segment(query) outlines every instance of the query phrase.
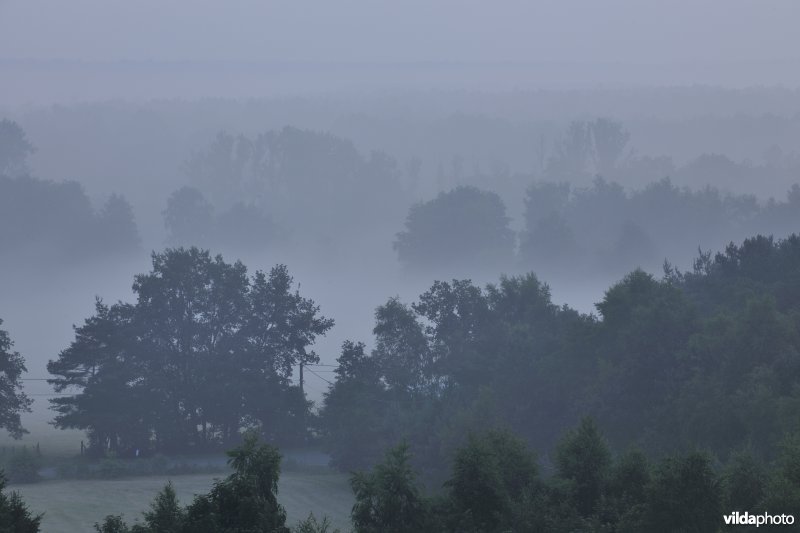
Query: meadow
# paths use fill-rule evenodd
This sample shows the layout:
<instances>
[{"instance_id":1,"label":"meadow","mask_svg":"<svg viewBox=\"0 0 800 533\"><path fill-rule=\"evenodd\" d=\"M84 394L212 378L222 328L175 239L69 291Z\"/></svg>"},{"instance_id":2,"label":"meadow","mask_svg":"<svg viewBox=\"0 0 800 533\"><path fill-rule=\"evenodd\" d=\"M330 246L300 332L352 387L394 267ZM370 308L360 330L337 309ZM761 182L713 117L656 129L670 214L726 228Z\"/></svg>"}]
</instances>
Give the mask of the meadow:
<instances>
[{"instance_id":1,"label":"meadow","mask_svg":"<svg viewBox=\"0 0 800 533\"><path fill-rule=\"evenodd\" d=\"M195 494L204 493L210 489L215 478L222 478L224 474L197 474L178 476L157 476L112 480L61 480L11 486L12 490L19 492L32 510L37 513L44 513L42 533L81 533L93 531L93 524L109 514L122 514L129 523L134 522L149 506L154 496L167 482L171 480L182 505L189 503ZM331 472L290 472L282 473L279 484L278 500L286 508L289 524L293 525L313 511L316 517L328 516L334 526L344 531L349 531L349 515L354 499L348 483L348 475Z\"/></svg>"}]
</instances>

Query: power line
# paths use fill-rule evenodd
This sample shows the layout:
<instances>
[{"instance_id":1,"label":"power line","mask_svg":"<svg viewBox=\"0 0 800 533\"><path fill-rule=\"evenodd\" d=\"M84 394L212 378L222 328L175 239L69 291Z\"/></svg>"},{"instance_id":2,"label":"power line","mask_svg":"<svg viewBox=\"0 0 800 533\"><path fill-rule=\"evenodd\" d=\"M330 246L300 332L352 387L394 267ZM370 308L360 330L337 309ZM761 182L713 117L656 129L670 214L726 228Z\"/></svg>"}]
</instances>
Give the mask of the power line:
<instances>
[{"instance_id":1,"label":"power line","mask_svg":"<svg viewBox=\"0 0 800 533\"><path fill-rule=\"evenodd\" d=\"M307 370L314 375L321 379L327 383L332 386L335 384L324 377L318 374L314 371L310 369L307 368L306 370Z\"/></svg>"}]
</instances>

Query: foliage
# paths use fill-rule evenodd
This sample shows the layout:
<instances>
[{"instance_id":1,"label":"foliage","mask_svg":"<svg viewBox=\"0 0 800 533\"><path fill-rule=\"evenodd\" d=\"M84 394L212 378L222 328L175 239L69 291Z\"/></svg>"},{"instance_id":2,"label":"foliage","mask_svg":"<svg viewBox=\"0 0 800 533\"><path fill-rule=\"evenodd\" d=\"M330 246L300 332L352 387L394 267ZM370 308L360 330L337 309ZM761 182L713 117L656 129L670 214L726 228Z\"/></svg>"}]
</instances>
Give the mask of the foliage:
<instances>
[{"instance_id":1,"label":"foliage","mask_svg":"<svg viewBox=\"0 0 800 533\"><path fill-rule=\"evenodd\" d=\"M408 531L425 532L426 508L420 490L415 481L415 476L409 463L410 457L407 444L402 444L386 452L385 462L377 465L373 472L355 474L351 482L356 500L351 513L355 533L400 533Z\"/></svg>"},{"instance_id":2,"label":"foliage","mask_svg":"<svg viewBox=\"0 0 800 533\"><path fill-rule=\"evenodd\" d=\"M33 515L16 492L9 494L5 493L6 481L4 474L0 470L0 533L35 533L39 532L42 515Z\"/></svg>"},{"instance_id":3,"label":"foliage","mask_svg":"<svg viewBox=\"0 0 800 533\"><path fill-rule=\"evenodd\" d=\"M321 521L316 519L312 511L306 519L299 522L296 526L292 528L292 533L340 533L340 529L333 529L328 518L324 516Z\"/></svg>"},{"instance_id":4,"label":"foliage","mask_svg":"<svg viewBox=\"0 0 800 533\"><path fill-rule=\"evenodd\" d=\"M78 394L51 399L57 427L87 429L92 453L100 455L110 451L121 457L161 450L174 452L190 449L207 449L236 442L243 428L254 427L275 443L304 441L308 428L305 422L309 407L302 390L291 383L293 368L319 361L309 346L333 326L333 321L319 315L319 307L293 289L293 280L284 265L275 266L268 274L257 272L249 279L243 263L230 264L204 250L179 248L153 255L153 271L135 277L136 304L119 303L109 306L98 299L95 314L75 330L75 341L47 365L57 392L78 389Z\"/></svg>"},{"instance_id":5,"label":"foliage","mask_svg":"<svg viewBox=\"0 0 800 533\"><path fill-rule=\"evenodd\" d=\"M21 426L20 412L29 412L32 401L22 391L21 375L26 369L22 356L17 352L12 350L14 344L6 331L0 329L0 397L2 401L0 405L0 428L6 429L14 438L18 439L27 431ZM4 321L0 319L0 327Z\"/></svg>"},{"instance_id":6,"label":"foliage","mask_svg":"<svg viewBox=\"0 0 800 533\"><path fill-rule=\"evenodd\" d=\"M182 508L179 504L171 484L166 485L153 501L149 510L143 513L143 522L128 527L120 516L107 516L101 524L96 524L95 529L101 533L217 533L221 532L238 533L289 533L290 529L285 526L286 512L277 501L278 480L280 473L280 455L276 448L266 444L259 444L255 434L248 434L241 446L228 452L230 465L235 471L225 479L216 482L209 493L196 496L191 504Z\"/></svg>"},{"instance_id":7,"label":"foliage","mask_svg":"<svg viewBox=\"0 0 800 533\"><path fill-rule=\"evenodd\" d=\"M468 280L437 281L410 306L394 298L377 310L374 349L368 354L360 344L350 343L342 354L336 382L326 396L320 424L323 439L336 465L348 469L374 466L383 449L405 437L414 452L413 462L436 485L447 477L443 465L475 429L509 428L536 448L552 454L559 434L588 414L605 429L610 451L635 446L650 456L698 447L722 459L747 446L762 461L776 457L776 443L800 426L800 291L800 237L794 235L782 240L758 236L715 255L702 254L691 272L681 272L668 265L662 279L636 269L608 289L597 307L598 315L584 315L551 302L549 289L533 275L502 278L498 284L480 288ZM586 491L582 513L596 512L599 478L579 481L564 472L564 490ZM598 455L597 473L608 462Z\"/></svg>"},{"instance_id":8,"label":"foliage","mask_svg":"<svg viewBox=\"0 0 800 533\"><path fill-rule=\"evenodd\" d=\"M510 230L505 205L496 194L471 187L459 187L451 191L441 193L431 201L414 205L409 211L403 231L397 234L394 247L402 264L410 270L452 271L466 265L476 265L483 268L503 266L510 264L515 245L514 233Z\"/></svg>"}]
</instances>

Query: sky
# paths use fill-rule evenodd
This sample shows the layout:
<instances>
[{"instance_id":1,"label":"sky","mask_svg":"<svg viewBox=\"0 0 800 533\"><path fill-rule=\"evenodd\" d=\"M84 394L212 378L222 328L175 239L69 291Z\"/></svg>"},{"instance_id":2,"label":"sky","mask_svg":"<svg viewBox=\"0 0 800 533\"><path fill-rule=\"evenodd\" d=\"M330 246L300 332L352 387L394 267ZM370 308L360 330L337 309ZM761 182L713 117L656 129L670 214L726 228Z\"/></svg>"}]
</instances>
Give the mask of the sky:
<instances>
[{"instance_id":1,"label":"sky","mask_svg":"<svg viewBox=\"0 0 800 533\"><path fill-rule=\"evenodd\" d=\"M0 75L8 81L5 93L0 88L0 105L18 100L23 96L54 99L55 89L63 86L65 99L88 99L122 95L153 96L158 90L131 91L130 87L138 77L160 85L166 96L248 96L247 91L218 85L221 65L235 64L246 70L253 63L299 69L275 81L240 73L232 78L240 86L283 88L288 94L305 88L338 89L356 86L397 86L414 82L417 88L465 87L481 89L533 88L550 85L630 84L643 85L800 86L800 33L795 28L800 16L800 3L795 0L569 0L547 1L410 0L262 1L157 0L0 0ZM154 70L157 65L200 64L206 76L184 72L179 76ZM146 77L121 71L119 65L151 69ZM359 70L318 73L315 69L356 65ZM427 70L401 70L409 65L424 65ZM91 78L93 88L75 82ZM196 88L208 85L206 94Z\"/></svg>"},{"instance_id":2,"label":"sky","mask_svg":"<svg viewBox=\"0 0 800 533\"><path fill-rule=\"evenodd\" d=\"M550 1L402 0L272 1L144 0L132 1L106 0L0 0L0 57L8 59L64 59L98 61L128 60L315 61L362 62L471 61L667 62L796 61L800 56L800 32L796 32L800 3L793 0L698 0L654 1L650 0Z\"/></svg>"}]
</instances>

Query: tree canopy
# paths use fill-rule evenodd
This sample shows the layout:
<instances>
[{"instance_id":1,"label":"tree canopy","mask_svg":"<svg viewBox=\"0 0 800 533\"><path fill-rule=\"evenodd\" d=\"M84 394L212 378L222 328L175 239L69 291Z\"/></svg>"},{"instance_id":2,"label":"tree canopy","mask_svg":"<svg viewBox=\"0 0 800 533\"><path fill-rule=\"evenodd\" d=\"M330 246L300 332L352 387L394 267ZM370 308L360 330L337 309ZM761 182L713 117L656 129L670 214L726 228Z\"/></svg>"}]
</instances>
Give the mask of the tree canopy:
<instances>
[{"instance_id":1,"label":"tree canopy","mask_svg":"<svg viewBox=\"0 0 800 533\"><path fill-rule=\"evenodd\" d=\"M301 388L291 382L294 367L319 361L310 346L333 326L333 321L320 315L318 306L298 293L285 265L277 265L268 274L258 271L250 278L243 263L227 263L220 257L196 248L180 248L152 254L152 272L135 276L133 288L137 298L136 304L96 302L95 314L75 329L75 340L47 365L57 392L79 390L76 394L51 399L58 427L88 430L91 449L100 454L109 449L119 453L158 450L204 449L235 442L244 428L253 427L272 442L303 441L308 430L306 416L310 405Z\"/></svg>"}]
</instances>

